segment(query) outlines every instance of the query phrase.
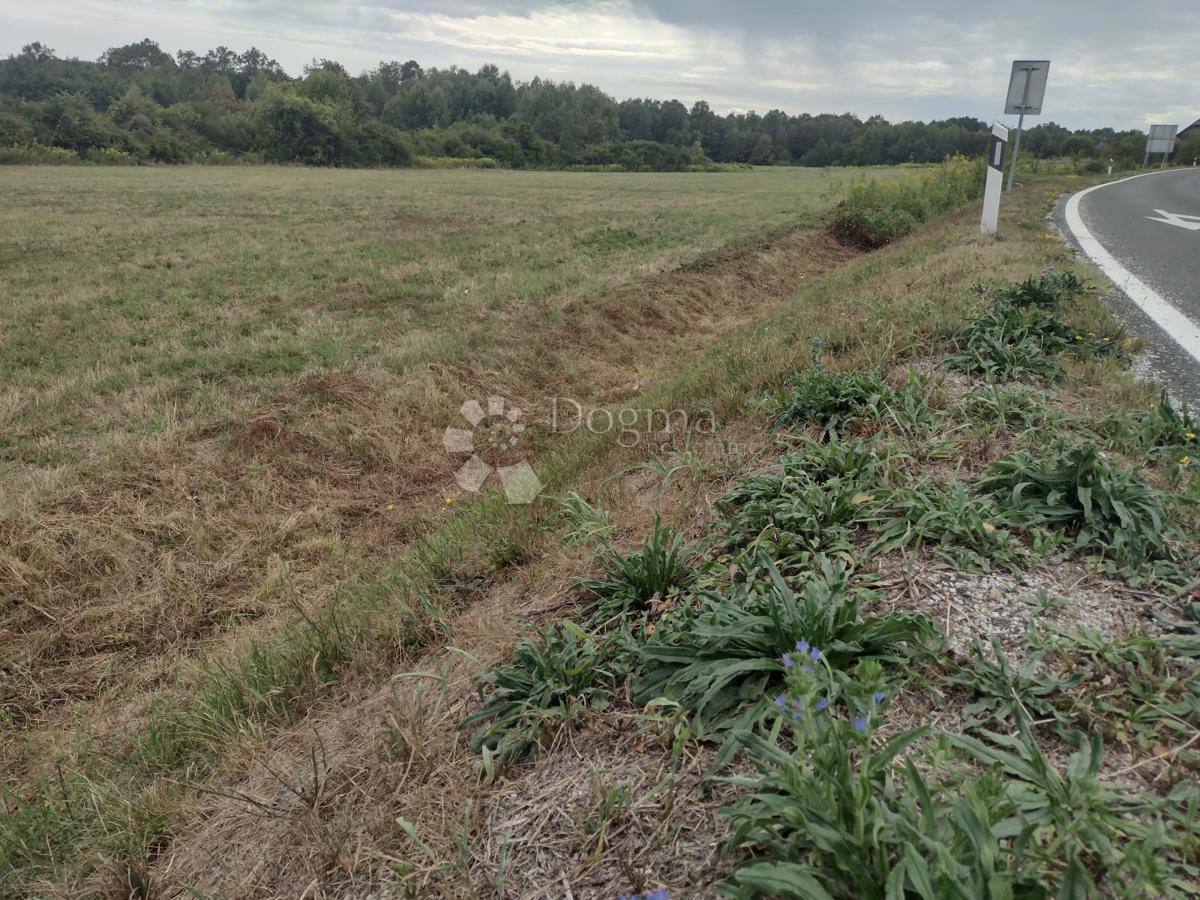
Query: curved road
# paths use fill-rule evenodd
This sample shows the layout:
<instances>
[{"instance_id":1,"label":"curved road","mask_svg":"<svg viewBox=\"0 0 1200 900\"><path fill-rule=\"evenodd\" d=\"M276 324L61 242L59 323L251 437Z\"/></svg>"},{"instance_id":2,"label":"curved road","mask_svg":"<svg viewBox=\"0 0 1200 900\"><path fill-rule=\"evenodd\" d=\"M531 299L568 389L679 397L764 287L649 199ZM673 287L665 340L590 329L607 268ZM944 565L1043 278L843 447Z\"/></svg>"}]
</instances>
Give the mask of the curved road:
<instances>
[{"instance_id":1,"label":"curved road","mask_svg":"<svg viewBox=\"0 0 1200 900\"><path fill-rule=\"evenodd\" d=\"M1068 199L1064 212L1065 224L1082 251L1103 269L1120 290L1117 312L1133 329L1147 338L1148 350L1144 364L1151 374L1194 409L1200 408L1200 169L1186 168L1156 172L1104 184L1079 192Z\"/></svg>"}]
</instances>

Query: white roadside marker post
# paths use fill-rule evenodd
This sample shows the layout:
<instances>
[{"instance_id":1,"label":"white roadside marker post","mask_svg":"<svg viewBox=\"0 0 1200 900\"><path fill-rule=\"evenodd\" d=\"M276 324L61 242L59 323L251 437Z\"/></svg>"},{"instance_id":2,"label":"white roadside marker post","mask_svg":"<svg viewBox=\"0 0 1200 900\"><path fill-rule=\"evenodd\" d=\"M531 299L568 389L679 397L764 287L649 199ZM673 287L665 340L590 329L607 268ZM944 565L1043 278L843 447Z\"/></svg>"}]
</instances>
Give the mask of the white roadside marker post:
<instances>
[{"instance_id":1,"label":"white roadside marker post","mask_svg":"<svg viewBox=\"0 0 1200 900\"><path fill-rule=\"evenodd\" d=\"M1005 149L1008 141L1008 128L998 123L993 123L988 153L981 225L981 231L985 234L993 235L997 233L999 209L1004 178L1003 171Z\"/></svg>"}]
</instances>

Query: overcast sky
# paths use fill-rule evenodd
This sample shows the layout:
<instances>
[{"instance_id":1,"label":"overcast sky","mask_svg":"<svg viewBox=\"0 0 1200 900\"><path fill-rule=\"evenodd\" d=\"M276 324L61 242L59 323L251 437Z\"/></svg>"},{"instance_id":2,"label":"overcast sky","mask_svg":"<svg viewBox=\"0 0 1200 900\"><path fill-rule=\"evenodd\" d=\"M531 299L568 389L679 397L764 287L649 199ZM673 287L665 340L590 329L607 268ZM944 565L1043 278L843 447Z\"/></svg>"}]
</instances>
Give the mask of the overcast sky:
<instances>
[{"instance_id":1,"label":"overcast sky","mask_svg":"<svg viewBox=\"0 0 1200 900\"><path fill-rule=\"evenodd\" d=\"M892 120L974 115L986 120L1000 118L1012 58L1050 58L1053 62L1042 118L1073 127L1141 128L1152 122L1188 124L1200 117L1200 3L1195 0L1012 0L984 3L973 0L658 0L362 0L0 0L0 53L14 53L28 41L41 40L65 55L94 58L107 47L151 36L167 50L258 46L295 75L314 56L334 58L356 73L384 59L416 59L423 65L476 67L492 61L519 79L541 76L596 84L611 95L708 100L717 111L780 108L790 112L853 112L865 117L879 112Z\"/></svg>"}]
</instances>

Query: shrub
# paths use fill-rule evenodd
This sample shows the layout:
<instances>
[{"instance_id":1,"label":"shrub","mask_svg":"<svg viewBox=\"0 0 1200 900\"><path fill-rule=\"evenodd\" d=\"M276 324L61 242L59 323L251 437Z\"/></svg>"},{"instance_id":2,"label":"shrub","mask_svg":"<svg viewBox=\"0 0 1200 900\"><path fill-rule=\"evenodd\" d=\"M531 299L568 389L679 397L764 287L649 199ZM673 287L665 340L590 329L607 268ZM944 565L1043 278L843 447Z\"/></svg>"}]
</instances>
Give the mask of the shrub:
<instances>
[{"instance_id":1,"label":"shrub","mask_svg":"<svg viewBox=\"0 0 1200 900\"><path fill-rule=\"evenodd\" d=\"M699 147L684 147L652 140L635 139L619 142L609 142L586 147L568 159L571 168L604 171L654 172L681 172L704 168L713 164Z\"/></svg>"},{"instance_id":2,"label":"shrub","mask_svg":"<svg viewBox=\"0 0 1200 900\"><path fill-rule=\"evenodd\" d=\"M87 149L82 155L84 161L101 165L137 165L138 159L126 151L111 147Z\"/></svg>"},{"instance_id":3,"label":"shrub","mask_svg":"<svg viewBox=\"0 0 1200 900\"><path fill-rule=\"evenodd\" d=\"M981 194L984 176L982 160L971 160L956 155L948 159L932 172L921 176L885 183L873 180L853 185L835 212L831 227L834 234L842 241L871 249L890 243L916 230L919 226L944 213L967 204Z\"/></svg>"},{"instance_id":4,"label":"shrub","mask_svg":"<svg viewBox=\"0 0 1200 900\"><path fill-rule=\"evenodd\" d=\"M0 165L53 164L64 164L81 162L77 151L61 147L43 145L36 143L0 147Z\"/></svg>"}]
</instances>

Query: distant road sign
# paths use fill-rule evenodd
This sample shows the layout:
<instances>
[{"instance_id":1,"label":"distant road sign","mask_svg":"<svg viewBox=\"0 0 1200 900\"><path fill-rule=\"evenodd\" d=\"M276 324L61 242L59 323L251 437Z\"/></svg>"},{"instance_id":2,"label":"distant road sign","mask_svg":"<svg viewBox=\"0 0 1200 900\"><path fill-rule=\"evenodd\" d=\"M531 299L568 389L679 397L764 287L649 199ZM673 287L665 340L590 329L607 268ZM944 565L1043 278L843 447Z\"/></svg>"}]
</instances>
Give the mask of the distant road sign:
<instances>
[{"instance_id":1,"label":"distant road sign","mask_svg":"<svg viewBox=\"0 0 1200 900\"><path fill-rule=\"evenodd\" d=\"M1173 152L1178 125L1152 125L1150 131L1147 146L1146 154L1169 154Z\"/></svg>"},{"instance_id":2,"label":"distant road sign","mask_svg":"<svg viewBox=\"0 0 1200 900\"><path fill-rule=\"evenodd\" d=\"M1050 66L1050 60L1017 60L1013 62L1005 109L1005 114L1016 115L1040 115Z\"/></svg>"}]
</instances>

